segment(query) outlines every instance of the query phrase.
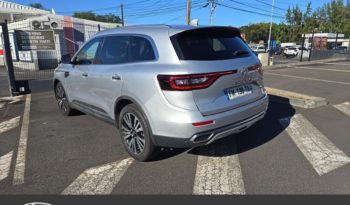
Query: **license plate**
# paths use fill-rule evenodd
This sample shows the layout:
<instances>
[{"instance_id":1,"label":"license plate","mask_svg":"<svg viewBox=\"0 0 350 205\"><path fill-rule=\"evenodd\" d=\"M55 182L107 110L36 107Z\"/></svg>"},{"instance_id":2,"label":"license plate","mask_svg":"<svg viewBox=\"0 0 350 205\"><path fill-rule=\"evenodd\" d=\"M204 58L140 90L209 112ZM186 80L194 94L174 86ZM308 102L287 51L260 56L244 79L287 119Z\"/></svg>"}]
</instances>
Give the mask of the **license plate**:
<instances>
[{"instance_id":1,"label":"license plate","mask_svg":"<svg viewBox=\"0 0 350 205\"><path fill-rule=\"evenodd\" d=\"M253 89L251 85L243 85L238 87L230 88L225 90L225 93L228 99L231 100L236 99L236 98L251 94L253 93Z\"/></svg>"}]
</instances>

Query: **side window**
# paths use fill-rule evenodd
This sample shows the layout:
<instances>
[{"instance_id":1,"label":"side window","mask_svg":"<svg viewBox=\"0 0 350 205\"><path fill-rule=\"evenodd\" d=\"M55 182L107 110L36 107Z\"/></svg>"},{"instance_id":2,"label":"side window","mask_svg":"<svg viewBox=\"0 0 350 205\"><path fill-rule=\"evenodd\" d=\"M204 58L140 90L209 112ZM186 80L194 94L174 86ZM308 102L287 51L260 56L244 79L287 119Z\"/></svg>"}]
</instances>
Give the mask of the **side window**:
<instances>
[{"instance_id":1,"label":"side window","mask_svg":"<svg viewBox=\"0 0 350 205\"><path fill-rule=\"evenodd\" d=\"M77 56L76 60L77 64L82 64L86 65L91 64L96 64L96 56L99 50L101 44L101 40L102 39L98 38L91 41L86 45L82 48L82 49L77 55Z\"/></svg>"},{"instance_id":2,"label":"side window","mask_svg":"<svg viewBox=\"0 0 350 205\"><path fill-rule=\"evenodd\" d=\"M146 61L155 59L155 56L153 48L150 42L146 38L134 36L135 37L131 37L130 46L130 58L129 58L131 62Z\"/></svg>"},{"instance_id":3,"label":"side window","mask_svg":"<svg viewBox=\"0 0 350 205\"><path fill-rule=\"evenodd\" d=\"M106 36L102 48L99 59L101 64L118 64L128 62L128 49L130 42L130 38L126 36Z\"/></svg>"}]
</instances>

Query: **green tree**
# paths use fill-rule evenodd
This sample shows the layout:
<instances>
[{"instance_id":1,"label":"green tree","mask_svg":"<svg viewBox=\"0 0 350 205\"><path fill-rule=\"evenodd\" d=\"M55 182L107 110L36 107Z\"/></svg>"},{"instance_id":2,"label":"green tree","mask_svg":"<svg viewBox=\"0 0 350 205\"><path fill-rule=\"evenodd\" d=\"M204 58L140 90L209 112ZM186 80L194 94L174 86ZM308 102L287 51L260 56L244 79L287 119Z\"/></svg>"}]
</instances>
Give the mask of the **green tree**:
<instances>
[{"instance_id":1,"label":"green tree","mask_svg":"<svg viewBox=\"0 0 350 205\"><path fill-rule=\"evenodd\" d=\"M28 5L28 6L39 9L46 10L44 6L40 3L31 3L29 4Z\"/></svg>"},{"instance_id":2,"label":"green tree","mask_svg":"<svg viewBox=\"0 0 350 205\"><path fill-rule=\"evenodd\" d=\"M103 15L98 15L91 11L86 11L88 12L75 12L73 15L73 17L90 20L98 21L102 22L115 23L121 23L121 21L120 17L112 13Z\"/></svg>"}]
</instances>

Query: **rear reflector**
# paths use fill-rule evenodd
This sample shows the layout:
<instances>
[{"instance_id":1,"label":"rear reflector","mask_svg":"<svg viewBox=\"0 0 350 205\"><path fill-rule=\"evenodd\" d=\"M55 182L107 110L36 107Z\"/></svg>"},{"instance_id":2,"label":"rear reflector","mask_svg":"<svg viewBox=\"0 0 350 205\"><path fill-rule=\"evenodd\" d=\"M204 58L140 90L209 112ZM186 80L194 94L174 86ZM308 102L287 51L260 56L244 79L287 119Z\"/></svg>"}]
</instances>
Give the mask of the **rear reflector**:
<instances>
[{"instance_id":1,"label":"rear reflector","mask_svg":"<svg viewBox=\"0 0 350 205\"><path fill-rule=\"evenodd\" d=\"M164 90L188 91L198 89L202 89L206 88L210 86L220 77L224 75L228 75L232 74L237 73L237 70L231 70L233 71L229 71L210 73L197 74L181 75L159 75L157 76L161 89Z\"/></svg>"},{"instance_id":2,"label":"rear reflector","mask_svg":"<svg viewBox=\"0 0 350 205\"><path fill-rule=\"evenodd\" d=\"M0 49L0 55L4 55L4 50L2 49Z\"/></svg>"},{"instance_id":3,"label":"rear reflector","mask_svg":"<svg viewBox=\"0 0 350 205\"><path fill-rule=\"evenodd\" d=\"M200 122L194 123L192 123L193 126L198 127L211 124L214 124L214 121L213 120L209 120L209 121Z\"/></svg>"}]
</instances>

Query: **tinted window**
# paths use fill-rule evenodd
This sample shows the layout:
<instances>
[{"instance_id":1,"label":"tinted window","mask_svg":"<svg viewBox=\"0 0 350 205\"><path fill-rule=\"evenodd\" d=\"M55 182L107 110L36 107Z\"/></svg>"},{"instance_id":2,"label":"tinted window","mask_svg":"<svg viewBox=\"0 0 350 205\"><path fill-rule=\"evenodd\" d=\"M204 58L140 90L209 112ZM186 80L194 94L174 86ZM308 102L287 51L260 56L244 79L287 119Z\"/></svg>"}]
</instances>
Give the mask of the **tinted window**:
<instances>
[{"instance_id":1,"label":"tinted window","mask_svg":"<svg viewBox=\"0 0 350 205\"><path fill-rule=\"evenodd\" d=\"M92 40L83 47L81 51L77 54L76 59L77 64L96 64L96 56L99 50L101 43L101 39L97 38L99 39L94 39Z\"/></svg>"},{"instance_id":2,"label":"tinted window","mask_svg":"<svg viewBox=\"0 0 350 205\"><path fill-rule=\"evenodd\" d=\"M105 38L99 59L101 64L118 64L128 62L128 49L130 42L130 38L126 36L107 36L109 37L105 37Z\"/></svg>"},{"instance_id":3,"label":"tinted window","mask_svg":"<svg viewBox=\"0 0 350 205\"><path fill-rule=\"evenodd\" d=\"M229 59L251 55L249 48L239 36L239 33L235 33L229 30L201 29L197 30L190 30L190 32L183 32L176 36L172 40L178 55L181 60L218 60Z\"/></svg>"},{"instance_id":4,"label":"tinted window","mask_svg":"<svg viewBox=\"0 0 350 205\"><path fill-rule=\"evenodd\" d=\"M142 37L131 37L130 50L130 61L133 62L143 61L154 60L155 58L155 56L152 45L151 44L148 40Z\"/></svg>"}]
</instances>

